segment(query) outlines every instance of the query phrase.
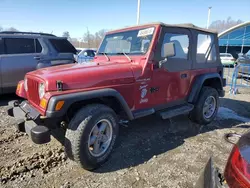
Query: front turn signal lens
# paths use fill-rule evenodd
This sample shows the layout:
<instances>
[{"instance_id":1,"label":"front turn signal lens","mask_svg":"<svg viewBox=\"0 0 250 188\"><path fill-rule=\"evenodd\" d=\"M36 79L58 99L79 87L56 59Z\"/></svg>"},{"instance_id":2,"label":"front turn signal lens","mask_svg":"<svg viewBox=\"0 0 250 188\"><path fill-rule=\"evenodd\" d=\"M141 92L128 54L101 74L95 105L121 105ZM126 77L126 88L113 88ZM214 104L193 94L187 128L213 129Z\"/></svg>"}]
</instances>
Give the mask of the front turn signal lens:
<instances>
[{"instance_id":1,"label":"front turn signal lens","mask_svg":"<svg viewBox=\"0 0 250 188\"><path fill-rule=\"evenodd\" d=\"M65 102L63 101L58 101L56 105L55 110L57 111L61 110L61 109L63 106Z\"/></svg>"},{"instance_id":2,"label":"front turn signal lens","mask_svg":"<svg viewBox=\"0 0 250 188\"><path fill-rule=\"evenodd\" d=\"M47 105L47 100L43 98L42 98L40 102L40 106L45 109Z\"/></svg>"},{"instance_id":3,"label":"front turn signal lens","mask_svg":"<svg viewBox=\"0 0 250 188\"><path fill-rule=\"evenodd\" d=\"M20 83L18 83L16 91L18 92L19 91L21 87Z\"/></svg>"}]
</instances>

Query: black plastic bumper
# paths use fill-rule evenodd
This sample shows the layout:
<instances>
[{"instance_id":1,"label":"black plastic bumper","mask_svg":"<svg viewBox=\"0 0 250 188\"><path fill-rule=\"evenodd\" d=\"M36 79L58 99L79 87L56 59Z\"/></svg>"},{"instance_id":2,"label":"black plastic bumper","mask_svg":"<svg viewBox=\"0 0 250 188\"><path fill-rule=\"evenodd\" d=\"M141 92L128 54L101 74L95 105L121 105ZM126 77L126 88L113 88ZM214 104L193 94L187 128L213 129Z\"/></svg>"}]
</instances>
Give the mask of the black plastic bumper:
<instances>
[{"instance_id":1,"label":"black plastic bumper","mask_svg":"<svg viewBox=\"0 0 250 188\"><path fill-rule=\"evenodd\" d=\"M40 125L40 114L26 101L24 101L21 103L15 102L11 104L7 110L8 115L13 117L16 118L16 126L18 130L22 132L26 132L30 137L33 142L37 144L44 144L50 142L50 135L51 135L49 130L46 126Z\"/></svg>"}]
</instances>

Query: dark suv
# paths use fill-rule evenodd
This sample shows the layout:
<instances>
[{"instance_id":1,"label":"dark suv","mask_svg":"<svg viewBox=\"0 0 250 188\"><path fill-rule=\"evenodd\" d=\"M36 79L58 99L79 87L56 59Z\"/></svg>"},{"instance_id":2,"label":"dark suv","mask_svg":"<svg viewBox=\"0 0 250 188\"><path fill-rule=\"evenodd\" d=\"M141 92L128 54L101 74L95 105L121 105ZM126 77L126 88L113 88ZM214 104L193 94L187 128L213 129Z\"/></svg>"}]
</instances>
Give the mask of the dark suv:
<instances>
[{"instance_id":1,"label":"dark suv","mask_svg":"<svg viewBox=\"0 0 250 188\"><path fill-rule=\"evenodd\" d=\"M72 45L66 38L56 37L55 35L43 33L16 32L15 32L0 32L0 94L14 92L16 88L18 81L24 78L25 74L36 69L51 66L62 64L66 64L75 62L73 55L76 53L76 49Z\"/></svg>"},{"instance_id":2,"label":"dark suv","mask_svg":"<svg viewBox=\"0 0 250 188\"><path fill-rule=\"evenodd\" d=\"M86 169L94 169L104 162L108 157L118 136L119 124L156 113L162 118L165 119L182 114L188 114L191 120L200 124L208 124L215 118L219 105L219 98L224 96L223 86L225 86L225 79L223 79L223 67L220 60L217 34L211 31L188 24L184 25L169 25L161 23L153 23L118 30L107 33L101 44L93 62L88 64L82 64L64 65L57 68L52 67L31 72L26 75L24 80L20 81L16 91L17 96L27 99L20 103L16 101L13 107L8 108L8 114L19 119L17 126L19 130L27 132L35 143L42 144L50 141L51 130L61 126L65 132L65 147L67 155Z\"/></svg>"}]
</instances>

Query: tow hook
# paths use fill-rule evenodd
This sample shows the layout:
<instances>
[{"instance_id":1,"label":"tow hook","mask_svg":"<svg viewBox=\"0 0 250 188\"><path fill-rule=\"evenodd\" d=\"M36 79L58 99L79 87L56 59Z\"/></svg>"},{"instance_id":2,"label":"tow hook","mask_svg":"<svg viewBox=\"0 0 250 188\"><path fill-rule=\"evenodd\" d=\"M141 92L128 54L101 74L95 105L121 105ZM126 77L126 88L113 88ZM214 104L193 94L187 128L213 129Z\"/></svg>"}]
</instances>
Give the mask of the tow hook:
<instances>
[{"instance_id":1,"label":"tow hook","mask_svg":"<svg viewBox=\"0 0 250 188\"><path fill-rule=\"evenodd\" d=\"M234 144L236 144L237 141L233 142L234 141L229 138L234 138L232 137L236 138L234 137L241 138L241 135L236 133L228 133L224 135L224 139L229 143Z\"/></svg>"},{"instance_id":2,"label":"tow hook","mask_svg":"<svg viewBox=\"0 0 250 188\"><path fill-rule=\"evenodd\" d=\"M8 104L8 106L15 107L19 106L20 102L17 100L13 100L15 101L10 101Z\"/></svg>"}]
</instances>

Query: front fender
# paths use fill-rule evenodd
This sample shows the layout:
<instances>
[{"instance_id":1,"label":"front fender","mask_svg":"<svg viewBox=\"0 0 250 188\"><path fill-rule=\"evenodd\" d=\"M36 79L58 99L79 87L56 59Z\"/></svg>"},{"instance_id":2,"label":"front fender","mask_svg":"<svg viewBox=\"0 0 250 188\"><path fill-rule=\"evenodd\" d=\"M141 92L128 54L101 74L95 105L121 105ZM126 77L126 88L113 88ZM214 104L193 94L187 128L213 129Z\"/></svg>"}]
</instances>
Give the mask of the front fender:
<instances>
[{"instance_id":1,"label":"front fender","mask_svg":"<svg viewBox=\"0 0 250 188\"><path fill-rule=\"evenodd\" d=\"M126 113L128 117L129 121L130 120L134 119L133 115L127 103L123 97L119 92L114 89L108 88L104 89L102 89L90 91L81 92L69 94L60 95L51 97L47 108L46 115L48 118L55 117L60 117L64 116L71 105L76 102L81 101L93 99L103 97L115 97L120 103L123 109ZM55 112L55 108L58 101L64 101L64 104L61 110Z\"/></svg>"}]
</instances>

